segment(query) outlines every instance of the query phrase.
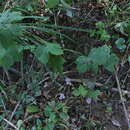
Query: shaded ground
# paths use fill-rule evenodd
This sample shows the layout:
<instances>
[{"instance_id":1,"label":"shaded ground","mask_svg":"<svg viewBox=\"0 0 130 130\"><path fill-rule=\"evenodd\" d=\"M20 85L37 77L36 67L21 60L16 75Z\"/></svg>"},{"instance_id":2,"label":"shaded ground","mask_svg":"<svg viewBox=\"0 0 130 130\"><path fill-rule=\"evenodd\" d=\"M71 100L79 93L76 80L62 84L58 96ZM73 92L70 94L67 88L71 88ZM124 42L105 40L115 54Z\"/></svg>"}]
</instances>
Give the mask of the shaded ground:
<instances>
[{"instance_id":1,"label":"shaded ground","mask_svg":"<svg viewBox=\"0 0 130 130\"><path fill-rule=\"evenodd\" d=\"M4 81L9 87L6 88L6 92L9 98L6 104L7 115L10 115L14 108L17 104L21 95L24 97L20 102L22 102L17 111L21 117L14 116L14 121L19 119L23 120L31 116L25 112L26 107L30 100L37 103L40 108L40 112L32 115L33 119L25 121L24 128L25 126L26 130L31 128L31 124L35 123L35 120L39 119L43 120L43 112L46 106L46 101L65 102L68 108L69 118L69 122L70 124L68 128L70 130L128 130L126 119L121 101L114 74L112 74L101 68L100 72L97 75L91 72L80 74L76 72L76 68L72 61L74 61L77 55L77 54L72 55L69 53L65 55L67 62L64 68L64 76L54 75L50 72L48 72L42 68L42 66L36 62L33 61L32 55L25 51L25 60L24 73L22 77L19 73L20 64L13 65L16 70L11 69L8 73L4 73L2 69L0 73L1 81ZM81 10L78 11L74 11L74 17L71 18L62 13L56 18L57 22L57 25L70 26L70 27L88 29L96 29L95 24L96 22L101 21L109 23L111 19L104 13L108 11L108 5L104 3L90 2L77 2L75 7ZM114 38L109 41L105 42L100 41L98 37L90 37L90 33L69 30L71 31L59 30L74 40L75 41L63 40L61 43L61 45L72 50L79 51L85 55L87 55L91 48L101 46L104 44L113 45L113 51L117 53L121 58L126 54L121 54L114 45ZM129 93L130 87L130 78L129 63L119 64L119 74L118 74L122 89L123 93L127 90L127 94L124 94L125 99L125 103L129 114L130 114L130 103L129 101L130 97ZM102 92L101 93L96 100L92 100L89 104L86 98L74 97L72 91L80 85L80 84L84 84L86 88L89 86L89 88L98 89ZM109 28L110 24L106 25L106 29L113 35L115 34L114 29ZM65 96L65 99L61 100L60 101L59 96L62 92ZM70 78L71 85L67 85L65 79ZM112 21L117 22L121 20L116 18ZM31 62L33 62L32 67L31 71L29 71ZM62 130L58 125L55 129L58 130ZM57 40L54 36L50 41ZM119 1L114 2L120 5ZM119 14L117 17L121 17ZM0 112L2 115L2 109ZM123 35L119 33L118 35ZM24 93L25 97L22 95ZM4 93L1 94L4 95Z\"/></svg>"}]
</instances>

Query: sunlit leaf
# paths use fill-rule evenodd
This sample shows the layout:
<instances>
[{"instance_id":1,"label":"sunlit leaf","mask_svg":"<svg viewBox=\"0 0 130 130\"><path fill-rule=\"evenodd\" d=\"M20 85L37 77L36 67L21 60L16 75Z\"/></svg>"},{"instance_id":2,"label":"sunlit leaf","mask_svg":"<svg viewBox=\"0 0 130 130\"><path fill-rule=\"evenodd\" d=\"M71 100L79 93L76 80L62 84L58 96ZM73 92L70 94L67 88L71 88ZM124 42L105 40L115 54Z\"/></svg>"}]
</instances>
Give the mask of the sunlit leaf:
<instances>
[{"instance_id":1,"label":"sunlit leaf","mask_svg":"<svg viewBox=\"0 0 130 130\"><path fill-rule=\"evenodd\" d=\"M30 105L29 105L26 110L26 112L31 113L39 112L39 107L38 106Z\"/></svg>"},{"instance_id":2,"label":"sunlit leaf","mask_svg":"<svg viewBox=\"0 0 130 130\"><path fill-rule=\"evenodd\" d=\"M50 8L54 8L59 4L59 0L48 0L47 3L47 7Z\"/></svg>"}]
</instances>

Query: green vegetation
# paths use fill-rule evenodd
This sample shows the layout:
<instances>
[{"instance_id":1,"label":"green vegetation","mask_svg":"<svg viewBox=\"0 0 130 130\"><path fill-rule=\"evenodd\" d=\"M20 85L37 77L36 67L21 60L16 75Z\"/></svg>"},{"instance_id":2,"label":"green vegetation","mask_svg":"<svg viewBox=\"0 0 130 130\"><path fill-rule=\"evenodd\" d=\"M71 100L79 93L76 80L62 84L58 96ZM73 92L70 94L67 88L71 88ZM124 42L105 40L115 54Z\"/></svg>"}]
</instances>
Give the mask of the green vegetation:
<instances>
[{"instance_id":1,"label":"green vegetation","mask_svg":"<svg viewBox=\"0 0 130 130\"><path fill-rule=\"evenodd\" d=\"M4 130L8 129L25 130L91 130L117 129L126 130L130 127L129 117L127 100L129 99L129 83L130 72L129 68L130 62L130 18L130 6L129 1L111 0L89 0L85 1L65 0L6 0L8 1L1 0L0 3L0 129ZM120 112L119 116L112 116L112 113L117 113L117 105ZM121 100L122 106L118 105ZM127 120L120 119L121 116ZM112 102L116 99L116 103Z\"/></svg>"}]
</instances>

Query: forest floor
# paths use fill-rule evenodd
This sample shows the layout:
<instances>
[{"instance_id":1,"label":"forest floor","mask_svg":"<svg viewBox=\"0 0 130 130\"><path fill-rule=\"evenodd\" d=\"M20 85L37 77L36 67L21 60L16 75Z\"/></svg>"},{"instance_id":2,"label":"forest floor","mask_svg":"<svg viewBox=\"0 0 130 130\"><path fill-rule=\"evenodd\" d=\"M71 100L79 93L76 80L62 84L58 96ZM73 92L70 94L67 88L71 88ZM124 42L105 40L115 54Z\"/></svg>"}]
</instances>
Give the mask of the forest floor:
<instances>
[{"instance_id":1,"label":"forest floor","mask_svg":"<svg viewBox=\"0 0 130 130\"><path fill-rule=\"evenodd\" d=\"M63 10L55 9L49 9L49 11L45 8L43 3L37 6L39 7L32 11L30 15L45 17L49 17L49 21L44 24L55 24L55 26L62 26L63 28L55 28L52 30L58 31L69 38L64 39L57 35L51 36L40 31L31 30L34 34L42 39L49 41L57 41L64 48L68 51L64 55L66 62L65 62L62 74L51 72L48 67L44 69L43 65L35 60L34 56L28 51L24 51L23 61L19 63L15 63L7 72L1 68L0 73L0 80L1 84L0 89L0 116L2 117L0 120L0 130L11 130L15 129L20 130L83 130L128 130L128 124L130 124L130 67L130 59L129 37L125 32L115 29L115 27L122 23L129 22L130 10L127 12L130 7L128 0L106 0L80 1L76 0L72 5L74 8L67 13ZM78 54L88 55L92 48L98 48L105 45L111 46L112 52L119 57L119 62L116 66L116 72L109 72L101 66L98 72L96 73L90 70L83 73L78 73L75 62ZM115 41L121 38L125 40L125 47L123 51L124 46L115 44ZM84 96L86 91L90 92L90 96ZM100 61L103 57L95 57ZM30 22L31 18L24 21L25 22ZM83 29L87 32L77 30L75 29ZM31 21L38 24L39 21ZM97 27L103 24L104 27ZM34 44L33 43L30 39L30 44ZM64 29L66 27L71 27L68 29Z\"/></svg>"}]
</instances>

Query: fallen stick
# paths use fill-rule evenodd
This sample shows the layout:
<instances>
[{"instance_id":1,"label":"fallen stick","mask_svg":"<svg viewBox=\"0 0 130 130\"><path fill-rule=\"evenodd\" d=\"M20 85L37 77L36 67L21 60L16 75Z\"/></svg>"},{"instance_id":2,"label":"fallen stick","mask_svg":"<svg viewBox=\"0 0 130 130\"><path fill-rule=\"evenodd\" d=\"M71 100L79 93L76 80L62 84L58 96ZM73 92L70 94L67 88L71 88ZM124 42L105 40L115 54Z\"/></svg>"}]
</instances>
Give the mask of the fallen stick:
<instances>
[{"instance_id":1,"label":"fallen stick","mask_svg":"<svg viewBox=\"0 0 130 130\"><path fill-rule=\"evenodd\" d=\"M124 98L123 97L121 88L119 80L116 72L115 73L115 77L117 84L118 89L119 91L120 97L123 107L125 115L126 120L128 125L129 130L130 128L130 122L127 110L125 105Z\"/></svg>"}]
</instances>

